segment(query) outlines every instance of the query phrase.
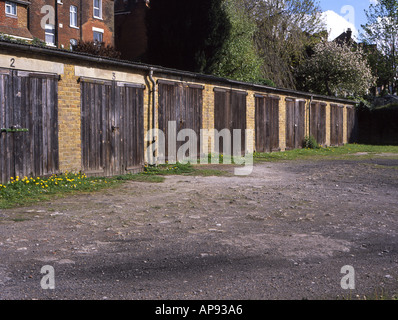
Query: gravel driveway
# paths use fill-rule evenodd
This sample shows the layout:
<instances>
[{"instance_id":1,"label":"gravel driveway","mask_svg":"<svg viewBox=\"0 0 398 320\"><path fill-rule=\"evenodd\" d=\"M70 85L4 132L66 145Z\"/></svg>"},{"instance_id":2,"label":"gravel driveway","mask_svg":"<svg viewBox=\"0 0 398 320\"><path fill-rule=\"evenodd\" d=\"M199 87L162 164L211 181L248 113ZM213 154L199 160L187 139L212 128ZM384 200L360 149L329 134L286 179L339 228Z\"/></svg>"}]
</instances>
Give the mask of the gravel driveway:
<instances>
[{"instance_id":1,"label":"gravel driveway","mask_svg":"<svg viewBox=\"0 0 398 320\"><path fill-rule=\"evenodd\" d=\"M117 187L95 193L77 195L58 199L32 207L0 211L0 299L226 299L340 299L375 298L378 293L391 298L398 290L398 160L392 156L365 160L316 161L297 161L256 164L253 173L248 177L227 176L217 177L169 176L164 183L127 182ZM55 290L41 288L41 267L48 265L54 269ZM355 289L343 290L341 268L348 265L354 268Z\"/></svg>"}]
</instances>

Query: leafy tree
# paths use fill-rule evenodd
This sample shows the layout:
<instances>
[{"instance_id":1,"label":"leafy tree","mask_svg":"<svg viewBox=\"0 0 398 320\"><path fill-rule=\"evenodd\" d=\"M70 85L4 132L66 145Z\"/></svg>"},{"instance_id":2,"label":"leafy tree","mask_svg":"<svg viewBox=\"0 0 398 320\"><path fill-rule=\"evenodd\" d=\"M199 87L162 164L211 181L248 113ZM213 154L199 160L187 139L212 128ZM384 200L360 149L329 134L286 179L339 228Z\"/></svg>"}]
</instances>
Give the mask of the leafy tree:
<instances>
[{"instance_id":1,"label":"leafy tree","mask_svg":"<svg viewBox=\"0 0 398 320\"><path fill-rule=\"evenodd\" d=\"M258 56L254 42L254 35L256 31L256 25L254 21L252 21L246 13L239 0L225 0L224 6L231 26L231 30L229 36L226 40L221 58L215 70L215 74L224 77L240 81L255 82L259 82L262 77L262 59Z\"/></svg>"},{"instance_id":2,"label":"leafy tree","mask_svg":"<svg viewBox=\"0 0 398 320\"><path fill-rule=\"evenodd\" d=\"M379 78L378 84L392 87L391 93L397 90L398 86L398 0L380 0L373 4L370 5L369 10L365 10L368 22L362 26L363 30L361 37L364 42L369 45L376 44L378 52L375 52L370 56L373 69Z\"/></svg>"},{"instance_id":3,"label":"leafy tree","mask_svg":"<svg viewBox=\"0 0 398 320\"><path fill-rule=\"evenodd\" d=\"M391 62L388 56L384 55L381 51L377 49L377 46L371 46L367 51L368 63L372 70L372 72L376 79L376 86L375 88L372 88L372 95L376 96L376 87L383 89L381 95L388 94L392 85L394 77L391 71Z\"/></svg>"},{"instance_id":4,"label":"leafy tree","mask_svg":"<svg viewBox=\"0 0 398 320\"><path fill-rule=\"evenodd\" d=\"M302 80L300 89L320 94L332 96L334 95L343 97L350 96L363 96L375 83L375 79L367 62L366 57L361 47L354 51L346 45L340 45L334 42L322 42L315 46L313 56L300 66L298 70Z\"/></svg>"},{"instance_id":5,"label":"leafy tree","mask_svg":"<svg viewBox=\"0 0 398 320\"><path fill-rule=\"evenodd\" d=\"M199 1L189 0L151 0L151 9L147 14L148 48L146 62L172 68L203 73L214 73L221 58L224 48L225 40L230 36L231 25L223 6L223 0L203 0Z\"/></svg>"}]
</instances>

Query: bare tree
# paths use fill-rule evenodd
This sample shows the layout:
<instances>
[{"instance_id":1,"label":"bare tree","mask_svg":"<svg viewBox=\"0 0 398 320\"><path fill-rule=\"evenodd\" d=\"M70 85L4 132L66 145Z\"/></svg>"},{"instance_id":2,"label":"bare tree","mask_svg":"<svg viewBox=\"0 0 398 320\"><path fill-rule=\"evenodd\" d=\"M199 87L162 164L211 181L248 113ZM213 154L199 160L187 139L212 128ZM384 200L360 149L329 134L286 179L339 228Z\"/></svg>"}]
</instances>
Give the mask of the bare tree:
<instances>
[{"instance_id":1,"label":"bare tree","mask_svg":"<svg viewBox=\"0 0 398 320\"><path fill-rule=\"evenodd\" d=\"M306 47L310 40L310 36L315 33L322 31L324 27L321 17L321 10L316 0L238 0L245 9L248 15L256 21L257 27L254 40L259 54L263 60L263 74L264 78L271 79L277 86L295 89L295 83L294 70L306 57Z\"/></svg>"}]
</instances>

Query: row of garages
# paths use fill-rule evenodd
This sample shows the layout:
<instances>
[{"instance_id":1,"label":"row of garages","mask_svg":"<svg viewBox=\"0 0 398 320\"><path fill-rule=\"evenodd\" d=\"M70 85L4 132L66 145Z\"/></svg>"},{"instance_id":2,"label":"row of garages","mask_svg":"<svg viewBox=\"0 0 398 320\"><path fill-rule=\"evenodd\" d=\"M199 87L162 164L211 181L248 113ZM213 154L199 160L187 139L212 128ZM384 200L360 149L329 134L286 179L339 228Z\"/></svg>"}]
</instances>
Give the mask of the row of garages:
<instances>
[{"instance_id":1,"label":"row of garages","mask_svg":"<svg viewBox=\"0 0 398 320\"><path fill-rule=\"evenodd\" d=\"M4 183L14 176L46 176L59 172L58 125L58 83L59 79L58 75L5 69L0 69L0 126L2 130L0 138L0 180ZM108 176L125 173L142 166L145 160L144 103L146 85L80 77L81 105L81 169L87 174L104 175ZM204 85L198 84L186 84L179 81L159 80L157 84L158 114L158 128L164 132L167 145L169 121L175 121L178 130L189 128L200 137L200 131L203 126ZM294 99L285 99L286 149L301 148L306 132L306 112L309 112L309 131L321 145L326 143L326 103L312 102L309 109L306 100ZM255 152L271 152L280 150L280 97L276 95L262 94L255 94ZM243 133L247 126L247 91L235 90L215 87L213 92L214 106L214 129L241 129ZM331 104L330 109L330 144L335 146L343 144L344 106ZM349 137L355 121L355 108L347 108L347 133ZM239 144L243 153L246 149L244 134ZM222 140L215 152L222 152L223 148ZM198 151L201 144L198 140Z\"/></svg>"}]
</instances>

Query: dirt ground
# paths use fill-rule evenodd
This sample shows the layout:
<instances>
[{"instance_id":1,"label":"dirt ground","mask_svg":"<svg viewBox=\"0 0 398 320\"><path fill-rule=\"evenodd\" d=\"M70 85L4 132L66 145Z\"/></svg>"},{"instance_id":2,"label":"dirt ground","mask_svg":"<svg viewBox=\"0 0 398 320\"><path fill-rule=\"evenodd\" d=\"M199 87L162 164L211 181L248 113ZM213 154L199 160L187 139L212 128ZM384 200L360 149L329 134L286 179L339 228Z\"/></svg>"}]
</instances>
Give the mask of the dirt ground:
<instances>
[{"instance_id":1,"label":"dirt ground","mask_svg":"<svg viewBox=\"0 0 398 320\"><path fill-rule=\"evenodd\" d=\"M211 177L189 176L169 176L164 183L127 182L117 187L96 193L76 195L31 207L0 211L0 299L244 299L353 299L374 298L380 294L391 299L398 291L398 158L386 156L367 160L301 161L256 164L253 173L246 177L231 176ZM344 290L341 286L341 267L351 265L355 271L355 290ZM51 265L55 272L55 290L41 289L41 267Z\"/></svg>"}]
</instances>

